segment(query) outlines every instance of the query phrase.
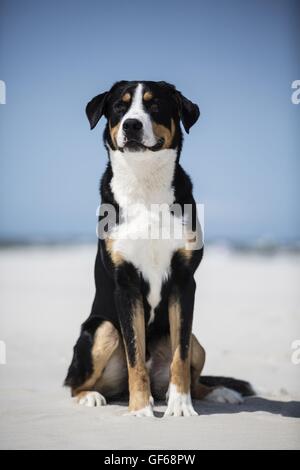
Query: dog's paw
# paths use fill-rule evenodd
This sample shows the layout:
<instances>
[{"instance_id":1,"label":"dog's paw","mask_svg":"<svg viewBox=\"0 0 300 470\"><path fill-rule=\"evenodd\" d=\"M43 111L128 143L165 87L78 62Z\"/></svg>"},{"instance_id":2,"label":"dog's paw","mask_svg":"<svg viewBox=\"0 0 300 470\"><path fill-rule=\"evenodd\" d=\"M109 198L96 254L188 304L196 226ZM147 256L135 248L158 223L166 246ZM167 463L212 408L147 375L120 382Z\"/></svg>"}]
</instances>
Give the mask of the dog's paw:
<instances>
[{"instance_id":1,"label":"dog's paw","mask_svg":"<svg viewBox=\"0 0 300 470\"><path fill-rule=\"evenodd\" d=\"M168 402L167 409L164 414L165 417L170 416L180 417L181 416L187 417L191 416L195 416L198 414L193 407L191 398L190 393L186 394L178 393L175 385L171 384L167 393L168 397Z\"/></svg>"},{"instance_id":2,"label":"dog's paw","mask_svg":"<svg viewBox=\"0 0 300 470\"><path fill-rule=\"evenodd\" d=\"M132 410L128 413L125 414L128 415L139 417L154 417L153 409L154 401L152 395L149 400L149 404L142 408L137 410Z\"/></svg>"},{"instance_id":3,"label":"dog's paw","mask_svg":"<svg viewBox=\"0 0 300 470\"><path fill-rule=\"evenodd\" d=\"M77 398L77 403L84 406L91 407L97 407L104 406L106 405L106 401L104 397L99 393L95 391L90 391L88 392L81 392Z\"/></svg>"},{"instance_id":4,"label":"dog's paw","mask_svg":"<svg viewBox=\"0 0 300 470\"><path fill-rule=\"evenodd\" d=\"M147 406L139 410L134 410L129 412L129 413L131 416L142 417L154 417L153 410L152 406L150 405Z\"/></svg>"},{"instance_id":5,"label":"dog's paw","mask_svg":"<svg viewBox=\"0 0 300 470\"><path fill-rule=\"evenodd\" d=\"M207 401L219 403L239 404L243 403L243 398L241 394L231 389L230 389L223 387L219 387L217 388L216 388L205 397L206 402Z\"/></svg>"}]
</instances>

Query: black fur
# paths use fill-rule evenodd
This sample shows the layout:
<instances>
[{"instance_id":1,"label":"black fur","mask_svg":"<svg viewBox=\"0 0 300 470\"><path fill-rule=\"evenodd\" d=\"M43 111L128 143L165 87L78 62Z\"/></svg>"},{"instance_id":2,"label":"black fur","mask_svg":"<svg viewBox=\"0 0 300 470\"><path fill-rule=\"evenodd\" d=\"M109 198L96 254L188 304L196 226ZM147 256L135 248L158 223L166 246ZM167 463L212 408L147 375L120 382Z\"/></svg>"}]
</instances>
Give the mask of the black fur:
<instances>
[{"instance_id":1,"label":"black fur","mask_svg":"<svg viewBox=\"0 0 300 470\"><path fill-rule=\"evenodd\" d=\"M210 387L214 387L223 386L236 391L240 393L244 397L256 395L254 390L249 382L228 377L206 376L200 376L199 382L204 385Z\"/></svg>"}]
</instances>

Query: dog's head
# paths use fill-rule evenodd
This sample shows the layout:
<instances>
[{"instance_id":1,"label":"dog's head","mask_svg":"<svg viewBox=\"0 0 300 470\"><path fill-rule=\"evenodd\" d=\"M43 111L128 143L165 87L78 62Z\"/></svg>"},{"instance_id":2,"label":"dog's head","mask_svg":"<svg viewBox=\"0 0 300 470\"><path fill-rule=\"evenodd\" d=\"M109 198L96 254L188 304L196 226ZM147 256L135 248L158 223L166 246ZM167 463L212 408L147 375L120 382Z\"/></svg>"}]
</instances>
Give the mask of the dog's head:
<instances>
[{"instance_id":1,"label":"dog's head","mask_svg":"<svg viewBox=\"0 0 300 470\"><path fill-rule=\"evenodd\" d=\"M182 135L180 125L180 120L186 132L194 125L200 114L198 106L186 98L172 85L165 82L141 81L120 81L113 85L110 91L98 95L89 102L86 108L86 112L92 130L103 115L107 118L107 124L104 135L106 145L113 150L118 150L125 152L150 151L154 152L162 149L177 148L181 146Z\"/></svg>"}]
</instances>

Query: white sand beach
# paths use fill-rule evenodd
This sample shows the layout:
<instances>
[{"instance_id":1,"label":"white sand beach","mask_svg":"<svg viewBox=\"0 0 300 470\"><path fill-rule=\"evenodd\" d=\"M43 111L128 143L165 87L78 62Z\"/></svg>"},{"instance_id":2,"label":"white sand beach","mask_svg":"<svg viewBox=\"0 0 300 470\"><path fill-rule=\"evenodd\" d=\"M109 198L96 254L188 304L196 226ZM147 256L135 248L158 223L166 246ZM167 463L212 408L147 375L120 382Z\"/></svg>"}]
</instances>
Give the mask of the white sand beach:
<instances>
[{"instance_id":1,"label":"white sand beach","mask_svg":"<svg viewBox=\"0 0 300 470\"><path fill-rule=\"evenodd\" d=\"M234 252L218 247L208 248L197 275L197 292L194 322L194 331L207 350L207 361L203 375L222 375L249 380L257 392L257 397L247 398L242 405L228 405L197 402L195 407L200 415L189 418L161 418L166 404L157 403L155 418L137 418L126 415L126 403L114 403L102 408L88 408L75 405L62 385L81 323L89 313L94 292L93 269L96 246L9 248L0 250L0 340L6 343L7 363L0 366L0 449L293 449L300 448L300 366L292 363L292 342L300 337L300 256L291 253L268 256Z\"/></svg>"}]
</instances>

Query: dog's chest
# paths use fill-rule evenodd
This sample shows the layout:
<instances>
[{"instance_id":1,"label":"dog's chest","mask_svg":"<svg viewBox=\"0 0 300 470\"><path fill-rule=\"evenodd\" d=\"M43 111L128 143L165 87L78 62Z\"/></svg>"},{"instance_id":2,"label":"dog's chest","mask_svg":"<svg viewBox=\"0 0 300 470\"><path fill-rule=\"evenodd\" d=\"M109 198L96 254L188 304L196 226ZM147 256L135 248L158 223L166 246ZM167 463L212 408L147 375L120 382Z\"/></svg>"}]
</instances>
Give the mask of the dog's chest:
<instances>
[{"instance_id":1,"label":"dog's chest","mask_svg":"<svg viewBox=\"0 0 300 470\"><path fill-rule=\"evenodd\" d=\"M162 284L168 277L170 270L171 259L175 251L183 246L183 241L170 238L162 239L161 236L157 239L151 237L159 232L164 232L166 236L169 228L157 220L153 220L154 216L146 208L140 210L140 212L126 222L118 226L114 231L114 239L113 250L119 254L127 261L132 263L142 274L144 278L149 284L149 288L148 301L152 309L153 316L153 309L159 304ZM181 225L181 220L177 219L173 221L175 225Z\"/></svg>"},{"instance_id":2,"label":"dog's chest","mask_svg":"<svg viewBox=\"0 0 300 470\"><path fill-rule=\"evenodd\" d=\"M113 251L118 253L123 258L134 265L142 274L144 278L149 284L148 301L151 307L150 322L154 317L154 309L159 304L162 284L169 274L171 260L175 251L183 246L183 239L173 237L174 232L179 233L182 226L181 218L175 218L170 214L169 207L174 201L174 192L172 186L175 159L171 157L168 161L159 159L155 164L142 166L139 161L136 166L131 160L128 166L124 160L118 161L113 161L113 175L111 186L114 196L119 205L122 212L125 216L123 221L113 229L112 236L114 240ZM171 155L163 155L167 157Z\"/></svg>"}]
</instances>

